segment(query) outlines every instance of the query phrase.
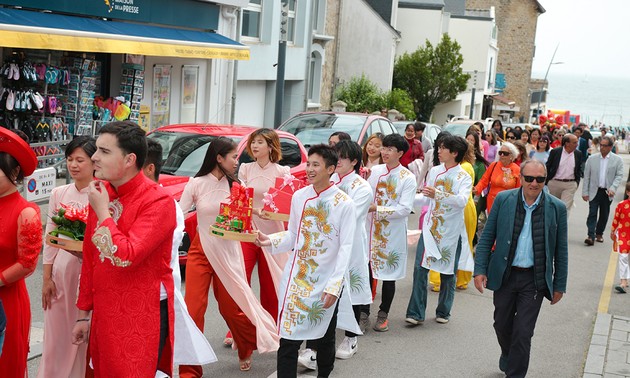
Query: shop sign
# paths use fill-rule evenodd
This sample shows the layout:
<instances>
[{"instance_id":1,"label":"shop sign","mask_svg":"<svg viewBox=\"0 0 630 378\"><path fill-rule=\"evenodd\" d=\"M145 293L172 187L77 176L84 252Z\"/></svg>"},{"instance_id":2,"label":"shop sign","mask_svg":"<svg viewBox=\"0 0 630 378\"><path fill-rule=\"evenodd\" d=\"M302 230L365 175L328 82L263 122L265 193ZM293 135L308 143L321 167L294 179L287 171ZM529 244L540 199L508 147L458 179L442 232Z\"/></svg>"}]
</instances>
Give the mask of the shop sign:
<instances>
[{"instance_id":1,"label":"shop sign","mask_svg":"<svg viewBox=\"0 0 630 378\"><path fill-rule=\"evenodd\" d=\"M46 0L0 0L0 5L19 6L25 9L46 10L68 14L125 20L162 25L177 26L207 30L217 30L218 26L220 9L218 5L191 0L80 0L58 0L54 1Z\"/></svg>"},{"instance_id":2,"label":"shop sign","mask_svg":"<svg viewBox=\"0 0 630 378\"><path fill-rule=\"evenodd\" d=\"M52 191L56 186L56 169L52 167L47 167L49 168L36 169L32 175L24 178L24 192L27 201L37 201L47 199L50 195Z\"/></svg>"}]
</instances>

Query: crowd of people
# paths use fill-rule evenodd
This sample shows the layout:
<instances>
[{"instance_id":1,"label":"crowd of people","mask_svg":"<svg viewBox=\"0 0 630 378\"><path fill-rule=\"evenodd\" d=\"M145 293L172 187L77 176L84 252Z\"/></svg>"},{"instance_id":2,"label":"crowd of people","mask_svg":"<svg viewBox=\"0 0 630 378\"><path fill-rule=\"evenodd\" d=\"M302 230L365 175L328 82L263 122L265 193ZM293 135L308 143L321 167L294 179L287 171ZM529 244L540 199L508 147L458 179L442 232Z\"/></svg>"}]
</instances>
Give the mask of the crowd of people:
<instances>
[{"instance_id":1,"label":"crowd of people","mask_svg":"<svg viewBox=\"0 0 630 378\"><path fill-rule=\"evenodd\" d=\"M463 137L441 132L432 144L423 134L423 123L409 122L403 135L373 133L362 147L342 131L331 134L328 145L315 145L307 152L306 187L294 192L288 224L270 218L263 209L263 194L290 171L277 163L283 158L277 133L262 127L249 135L245 149L254 161L238 166L237 144L223 136L211 141L198 173L187 184L178 204L158 185L162 148L132 122L115 122L102 127L98 138L76 137L65 150L67 166L74 183L56 188L50 198L51 213L62 205L89 209L82 253L44 245L42 301L45 323L43 352L38 377L120 376L153 377L158 372L170 377L178 365L180 377L201 377L203 365L217 360L203 333L210 286L228 330L224 342L238 352L238 370L253 369L252 352L277 353L277 377L296 377L299 364L325 378L333 371L335 359L350 359L357 352L359 336L369 331L387 332L397 281L405 279L408 255L408 217L412 211L420 214L420 234L414 263L412 292L404 318L412 327L425 322L428 290L440 292L434 320L441 325L449 322L457 290L466 290L471 280L479 291L494 290L494 325L501 350L498 368L510 377L524 377L527 372L533 331L543 299L558 303L567 289L567 219L581 178L584 182L582 198L589 203L586 246L602 241L612 199L622 181L623 164L613 150L615 139L603 134L597 146L585 137L585 125L547 129L504 129L499 120L488 127L475 122ZM0 264L0 315L6 311L6 334L0 360L0 369L8 377L24 377L30 324L30 302L24 279L34 271L42 245L42 229L38 207L22 199L16 184L35 169L38 160L22 137L0 127L0 201L3 207ZM255 242L242 242L215 237L209 231L235 182L254 189L252 223L257 235ZM621 255L619 293L625 293L630 277L627 258L630 231L621 219L630 215L630 202L624 201L615 210L611 236ZM185 296L181 292L177 252L183 234L184 214L196 209L199 228L189 247ZM257 265L260 295L251 290L251 274ZM380 302L374 318L370 309L380 285ZM335 329L346 331L341 345L335 346ZM46 234L55 228L53 221L47 222Z\"/></svg>"}]
</instances>

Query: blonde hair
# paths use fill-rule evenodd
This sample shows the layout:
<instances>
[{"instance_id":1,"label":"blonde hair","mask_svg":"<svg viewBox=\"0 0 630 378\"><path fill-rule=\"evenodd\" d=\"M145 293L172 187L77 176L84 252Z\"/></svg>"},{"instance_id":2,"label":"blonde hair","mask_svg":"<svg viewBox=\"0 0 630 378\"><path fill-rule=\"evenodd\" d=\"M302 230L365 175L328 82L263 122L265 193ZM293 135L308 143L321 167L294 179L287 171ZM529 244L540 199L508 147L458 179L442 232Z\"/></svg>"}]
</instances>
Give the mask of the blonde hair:
<instances>
[{"instance_id":1,"label":"blonde hair","mask_svg":"<svg viewBox=\"0 0 630 378\"><path fill-rule=\"evenodd\" d=\"M267 128L260 128L250 134L247 141L246 147L246 151L249 156L254 159L253 153L251 149L251 145L254 139L259 136L263 138L269 146L270 150L270 160L272 163L276 163L282 159L282 154L280 142L278 134L274 130Z\"/></svg>"}]
</instances>

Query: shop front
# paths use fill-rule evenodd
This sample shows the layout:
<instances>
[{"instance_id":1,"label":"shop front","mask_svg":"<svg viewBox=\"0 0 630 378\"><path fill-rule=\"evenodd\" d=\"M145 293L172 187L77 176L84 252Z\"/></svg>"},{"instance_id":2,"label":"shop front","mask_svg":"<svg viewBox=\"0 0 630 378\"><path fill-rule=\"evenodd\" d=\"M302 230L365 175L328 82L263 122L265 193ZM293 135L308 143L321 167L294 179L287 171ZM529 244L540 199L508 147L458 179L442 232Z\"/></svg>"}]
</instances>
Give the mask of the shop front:
<instances>
[{"instance_id":1,"label":"shop front","mask_svg":"<svg viewBox=\"0 0 630 378\"><path fill-rule=\"evenodd\" d=\"M230 99L211 98L230 91L224 89L232 84L228 76L216 75L217 61L249 59L249 48L213 31L220 29L221 10L219 5L191 0L112 0L56 1L28 0L10 1L0 0L0 51L2 62L0 73L0 126L23 131L29 138L43 168L62 161L64 145L75 135L94 135L102 124L116 120L131 119L148 131L167 124L213 121L210 103L221 104Z\"/></svg>"}]
</instances>

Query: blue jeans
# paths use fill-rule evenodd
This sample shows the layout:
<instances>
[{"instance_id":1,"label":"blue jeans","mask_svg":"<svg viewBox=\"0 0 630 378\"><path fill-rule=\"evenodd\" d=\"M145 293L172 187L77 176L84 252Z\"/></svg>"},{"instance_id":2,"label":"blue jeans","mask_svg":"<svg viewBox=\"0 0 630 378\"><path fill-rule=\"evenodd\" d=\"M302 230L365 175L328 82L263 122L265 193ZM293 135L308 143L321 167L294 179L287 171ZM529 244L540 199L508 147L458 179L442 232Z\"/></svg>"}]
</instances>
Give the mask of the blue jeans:
<instances>
[{"instance_id":1,"label":"blue jeans","mask_svg":"<svg viewBox=\"0 0 630 378\"><path fill-rule=\"evenodd\" d=\"M425 250L423 236L421 236L418 243L414 265L413 282L412 292L406 313L406 317L412 318L418 320L424 320L425 318L427 299L428 274L429 270L421 266L422 258ZM436 309L436 317L450 319L450 311L453 304L455 292L455 274L440 274L441 282L437 308ZM458 242L455 258L454 273L458 268L458 262L461 252L461 237Z\"/></svg>"}]
</instances>

